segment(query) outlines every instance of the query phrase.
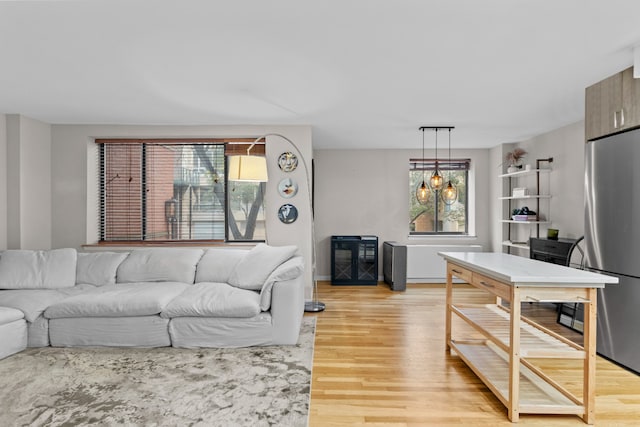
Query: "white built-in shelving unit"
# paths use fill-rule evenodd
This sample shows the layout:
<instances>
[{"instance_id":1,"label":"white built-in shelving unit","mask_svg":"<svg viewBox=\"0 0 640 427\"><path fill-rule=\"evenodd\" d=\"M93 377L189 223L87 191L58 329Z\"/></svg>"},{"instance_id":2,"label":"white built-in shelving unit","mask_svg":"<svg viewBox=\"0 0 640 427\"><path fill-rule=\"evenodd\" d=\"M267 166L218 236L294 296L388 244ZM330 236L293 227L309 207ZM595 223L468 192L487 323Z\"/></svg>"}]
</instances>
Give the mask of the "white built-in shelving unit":
<instances>
[{"instance_id":1,"label":"white built-in shelving unit","mask_svg":"<svg viewBox=\"0 0 640 427\"><path fill-rule=\"evenodd\" d=\"M514 241L514 237L523 234L513 227L525 226L536 227L535 235L539 238L540 225L550 225L549 210L545 212L540 212L541 208L540 200L547 200L551 198L551 194L541 194L540 176L551 172L552 168L538 168L534 169L528 169L510 173L500 174L499 178L508 180L507 191L509 193L498 198L503 204L504 217L500 219L500 223L507 225L503 229L503 238L502 246L506 248L508 253L513 248L523 251L529 251L529 246L528 241ZM535 201L536 220L513 220L511 214L513 208L523 206L523 201ZM531 183L531 177L535 177L535 185L527 185L527 189L535 194L513 195L513 189L520 183L526 181L520 178L527 179L526 183ZM549 162L553 159L542 159L537 162ZM529 234L532 234L532 230L529 230Z\"/></svg>"}]
</instances>

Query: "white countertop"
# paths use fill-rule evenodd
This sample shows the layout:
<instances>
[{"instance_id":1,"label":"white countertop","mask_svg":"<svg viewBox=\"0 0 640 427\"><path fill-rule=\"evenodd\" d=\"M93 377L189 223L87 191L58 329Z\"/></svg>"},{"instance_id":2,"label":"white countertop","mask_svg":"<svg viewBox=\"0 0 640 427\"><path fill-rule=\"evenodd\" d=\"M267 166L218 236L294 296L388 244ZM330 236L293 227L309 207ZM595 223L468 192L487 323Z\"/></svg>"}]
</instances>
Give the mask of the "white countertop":
<instances>
[{"instance_id":1,"label":"white countertop","mask_svg":"<svg viewBox=\"0 0 640 427\"><path fill-rule=\"evenodd\" d=\"M481 273L500 281L510 283L517 286L528 286L532 285L543 286L549 286L561 284L568 287L584 285L593 288L602 288L606 284L613 284L618 283L618 278L597 273L577 269L503 253L477 252L439 252L438 254L447 260Z\"/></svg>"}]
</instances>

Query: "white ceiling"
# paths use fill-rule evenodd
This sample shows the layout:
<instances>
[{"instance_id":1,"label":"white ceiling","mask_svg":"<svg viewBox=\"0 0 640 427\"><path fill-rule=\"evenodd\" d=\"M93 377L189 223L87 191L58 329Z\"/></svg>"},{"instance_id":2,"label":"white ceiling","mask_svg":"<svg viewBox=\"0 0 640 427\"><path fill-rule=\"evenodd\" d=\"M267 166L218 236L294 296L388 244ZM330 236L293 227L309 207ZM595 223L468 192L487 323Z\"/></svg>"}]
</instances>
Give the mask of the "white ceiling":
<instances>
[{"instance_id":1,"label":"white ceiling","mask_svg":"<svg viewBox=\"0 0 640 427\"><path fill-rule=\"evenodd\" d=\"M640 0L295 0L161 1L153 0L97 1L0 1L0 113L16 113L51 123L101 124L312 124L314 148L419 148L421 141L420 125L453 125L452 148L491 147L506 142L516 142L583 119L585 87L633 64L633 47L640 44Z\"/></svg>"}]
</instances>

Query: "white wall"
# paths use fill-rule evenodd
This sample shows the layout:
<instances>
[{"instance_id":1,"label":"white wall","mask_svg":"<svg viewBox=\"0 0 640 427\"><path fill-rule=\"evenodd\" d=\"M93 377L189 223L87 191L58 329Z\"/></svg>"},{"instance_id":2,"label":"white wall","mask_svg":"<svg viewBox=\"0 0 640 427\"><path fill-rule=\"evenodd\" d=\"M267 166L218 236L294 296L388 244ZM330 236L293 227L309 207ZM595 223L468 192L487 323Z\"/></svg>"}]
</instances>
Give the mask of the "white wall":
<instances>
[{"instance_id":1,"label":"white wall","mask_svg":"<svg viewBox=\"0 0 640 427\"><path fill-rule=\"evenodd\" d=\"M96 243L99 235L98 210L98 196L97 151L94 138L134 138L255 137L268 133L279 133L292 140L300 150L311 167L312 149L311 128L307 126L135 126L113 125L54 125L52 133L52 150L53 233L52 242L54 247L72 247L79 248L83 245ZM279 137L271 136L267 138L266 152L270 179L267 185L265 204L267 211L267 235L269 243L275 245L297 245L301 250L307 266L307 298L311 297L312 275L312 253L311 214L307 186L304 176L303 162L291 175L299 184L298 194L291 199L284 199L277 193L277 186L282 174L277 165L277 157L284 151L295 151L286 141ZM298 207L299 215L297 221L292 224L282 224L277 217L277 209L286 201ZM311 179L310 169L306 178Z\"/></svg>"},{"instance_id":2,"label":"white wall","mask_svg":"<svg viewBox=\"0 0 640 427\"><path fill-rule=\"evenodd\" d=\"M489 200L487 201L490 208L490 216L492 224L491 231L491 246L486 248L487 251L500 252L502 251L503 232L506 232L506 226L499 221L505 213L503 203L499 198L504 194L506 186L505 180L498 177L503 171L502 162L507 149L511 144L503 144L489 149L490 191Z\"/></svg>"},{"instance_id":3,"label":"white wall","mask_svg":"<svg viewBox=\"0 0 640 427\"><path fill-rule=\"evenodd\" d=\"M7 236L7 249L51 249L52 224L51 219L51 125L19 115L6 115L6 152L7 172L6 190L7 212L6 218Z\"/></svg>"},{"instance_id":4,"label":"white wall","mask_svg":"<svg viewBox=\"0 0 640 427\"><path fill-rule=\"evenodd\" d=\"M7 249L7 136L6 115L0 113L0 250L4 250Z\"/></svg>"},{"instance_id":5,"label":"white wall","mask_svg":"<svg viewBox=\"0 0 640 427\"><path fill-rule=\"evenodd\" d=\"M524 148L528 152L523 162L535 168L536 159L553 157L553 162L549 165L553 171L547 176L541 173L541 190L552 195L550 200L541 202L541 212L551 221L551 225L540 226L540 237L546 237L547 228L558 228L560 237L577 238L584 234L584 155L585 151L584 122L581 121L515 144L504 144L491 150L491 164L496 176L492 180L492 214L496 219L492 241L493 251L502 251L501 243L503 239L498 220L507 214L503 202L497 201L497 197L505 193L507 180L497 178L497 175L504 172L498 166L503 160L505 153L516 147ZM519 240L525 240L529 234L526 227L532 227L535 236L535 226L517 225ZM535 183L535 176L523 185L533 190ZM535 201L528 201L527 206L535 206ZM514 252L527 257L526 251Z\"/></svg>"},{"instance_id":6,"label":"white wall","mask_svg":"<svg viewBox=\"0 0 640 427\"><path fill-rule=\"evenodd\" d=\"M531 162L535 167L534 159L549 157L553 157L553 161L550 165L553 170L549 176L550 191L552 195L550 202L550 218L552 222L550 227L559 229L561 237L577 238L584 234L584 180L585 166L584 162L585 148L584 122L581 121L556 130L537 136L518 145L529 152L527 163Z\"/></svg>"},{"instance_id":7,"label":"white wall","mask_svg":"<svg viewBox=\"0 0 640 427\"><path fill-rule=\"evenodd\" d=\"M452 158L471 158L470 184L469 189L470 206L475 206L475 212L470 214L470 219L473 223L472 236L447 236L409 237L409 159L422 157L421 149L411 150L316 150L314 155L315 165L315 223L318 253L318 274L322 279L330 277L330 240L332 235L377 235L381 246L383 241L396 241L402 243L439 244L480 244L485 251L490 244L492 223L486 202L489 198L489 150L452 150ZM434 156L433 150L426 150L425 157ZM382 262L378 262L381 273Z\"/></svg>"}]
</instances>

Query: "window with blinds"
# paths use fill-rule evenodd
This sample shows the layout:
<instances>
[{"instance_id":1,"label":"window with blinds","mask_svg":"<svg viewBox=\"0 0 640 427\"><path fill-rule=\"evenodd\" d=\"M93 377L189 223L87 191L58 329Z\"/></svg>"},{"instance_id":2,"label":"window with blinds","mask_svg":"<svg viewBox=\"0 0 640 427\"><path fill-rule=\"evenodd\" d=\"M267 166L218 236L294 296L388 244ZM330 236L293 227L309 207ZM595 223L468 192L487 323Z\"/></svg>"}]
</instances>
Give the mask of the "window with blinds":
<instances>
[{"instance_id":1,"label":"window with blinds","mask_svg":"<svg viewBox=\"0 0 640 427\"><path fill-rule=\"evenodd\" d=\"M264 241L264 208L263 203L264 183L226 183L226 156L238 152L246 153L247 141L208 139L188 140L95 140L99 144L100 180L100 241L105 242L217 241ZM264 145L252 150L252 154L264 153Z\"/></svg>"},{"instance_id":2,"label":"window with blinds","mask_svg":"<svg viewBox=\"0 0 640 427\"><path fill-rule=\"evenodd\" d=\"M470 159L453 159L449 160L433 159L409 159L409 221L410 235L448 234L457 235L468 234L468 180L470 165ZM416 188L422 184L423 178L428 186L432 172L436 169L436 165L444 179L445 187L450 180L457 191L457 200L451 204L444 203L441 192L429 188L429 197L426 204L419 203L416 197Z\"/></svg>"}]
</instances>

